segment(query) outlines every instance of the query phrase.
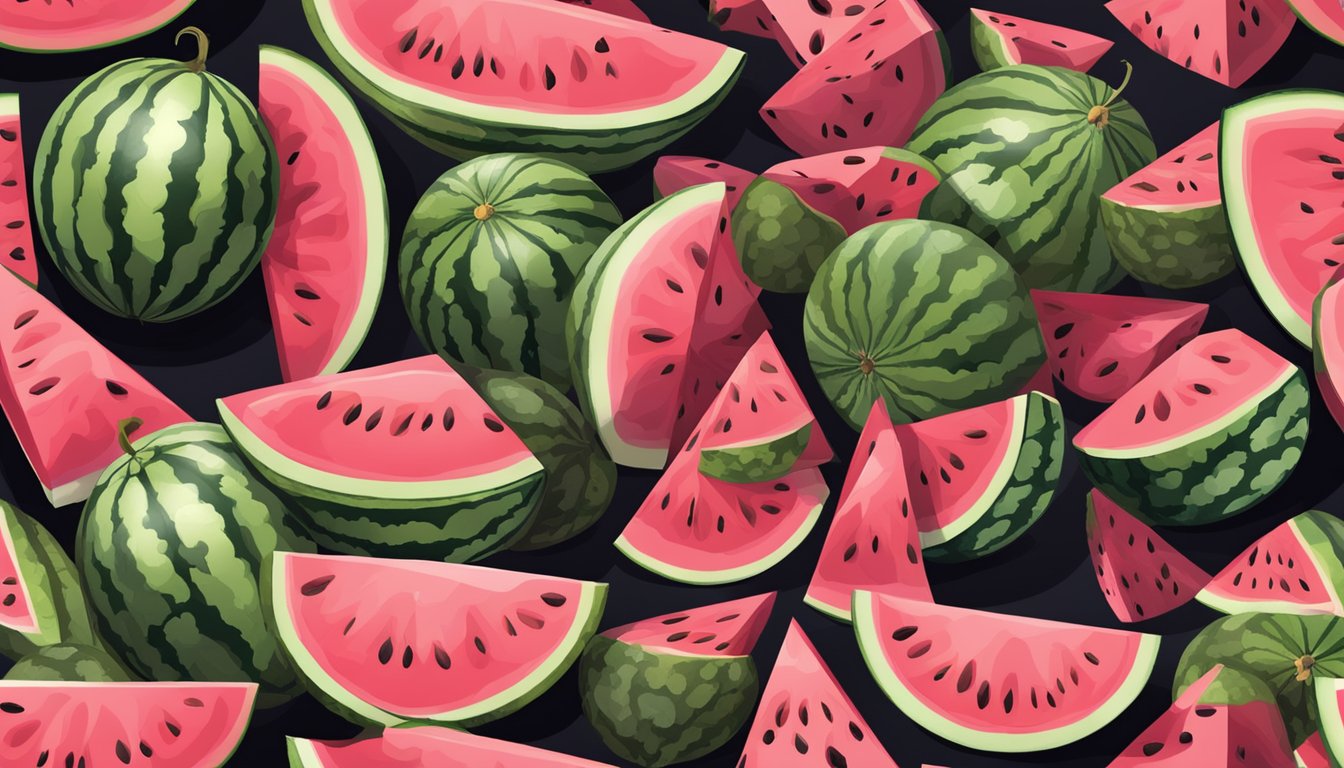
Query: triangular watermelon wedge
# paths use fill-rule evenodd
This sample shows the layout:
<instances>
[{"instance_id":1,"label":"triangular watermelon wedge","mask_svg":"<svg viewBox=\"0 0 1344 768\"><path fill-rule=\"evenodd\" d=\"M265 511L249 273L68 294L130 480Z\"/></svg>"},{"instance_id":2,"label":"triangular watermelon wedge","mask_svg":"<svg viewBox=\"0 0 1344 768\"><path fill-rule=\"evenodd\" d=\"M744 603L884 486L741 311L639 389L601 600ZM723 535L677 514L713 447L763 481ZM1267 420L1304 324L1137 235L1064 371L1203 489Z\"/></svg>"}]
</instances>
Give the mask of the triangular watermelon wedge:
<instances>
[{"instance_id":1,"label":"triangular watermelon wedge","mask_svg":"<svg viewBox=\"0 0 1344 768\"><path fill-rule=\"evenodd\" d=\"M139 436L192 419L127 364L121 361L41 294L8 271L0 270L0 369L0 404L52 506L61 506L86 500L100 473L122 453L118 441L120 421L130 418L140 419Z\"/></svg>"},{"instance_id":2,"label":"triangular watermelon wedge","mask_svg":"<svg viewBox=\"0 0 1344 768\"><path fill-rule=\"evenodd\" d=\"M724 162L699 157L666 155L656 161L653 174L656 197L661 198L690 187L708 183L720 182L725 183L727 206L729 210L734 208L749 184L756 178L756 174Z\"/></svg>"},{"instance_id":3,"label":"triangular watermelon wedge","mask_svg":"<svg viewBox=\"0 0 1344 768\"><path fill-rule=\"evenodd\" d=\"M29 194L20 116L20 100L17 94L0 95L0 225L4 225L0 232L0 264L31 285L36 285L39 277L29 211Z\"/></svg>"},{"instance_id":4,"label":"triangular watermelon wedge","mask_svg":"<svg viewBox=\"0 0 1344 768\"><path fill-rule=\"evenodd\" d=\"M288 752L291 768L615 768L609 765L511 742L472 734L446 727L418 726L384 729L379 735L340 741L313 740L287 736Z\"/></svg>"},{"instance_id":5,"label":"triangular watermelon wedge","mask_svg":"<svg viewBox=\"0 0 1344 768\"><path fill-rule=\"evenodd\" d=\"M747 656L752 652L770 617L777 595L771 592L744 598L697 607L643 619L603 631L602 637L641 647L654 652L693 656Z\"/></svg>"},{"instance_id":6,"label":"triangular watermelon wedge","mask_svg":"<svg viewBox=\"0 0 1344 768\"><path fill-rule=\"evenodd\" d=\"M970 12L972 51L978 65L985 71L999 67L1023 64L1063 67L1086 73L1114 46L1110 40L1069 28L993 11L972 8Z\"/></svg>"},{"instance_id":7,"label":"triangular watermelon wedge","mask_svg":"<svg viewBox=\"0 0 1344 768\"><path fill-rule=\"evenodd\" d=\"M1257 541L1221 571L1198 595L1198 600L1211 608L1230 614L1251 612L1344 615L1344 604L1339 597L1344 583L1344 522L1327 513L1313 510L1302 513L1279 525Z\"/></svg>"},{"instance_id":8,"label":"triangular watermelon wedge","mask_svg":"<svg viewBox=\"0 0 1344 768\"><path fill-rule=\"evenodd\" d=\"M1210 576L1179 552L1148 526L1094 489L1088 496L1086 526L1089 549L1098 582L1111 609L1121 621L1135 622L1160 616L1189 602L1210 581Z\"/></svg>"},{"instance_id":9,"label":"triangular watermelon wedge","mask_svg":"<svg viewBox=\"0 0 1344 768\"><path fill-rule=\"evenodd\" d=\"M761 5L768 15L770 31L792 61L801 67L832 47L851 37L870 11L885 4L874 0L766 0L760 0Z\"/></svg>"},{"instance_id":10,"label":"triangular watermelon wedge","mask_svg":"<svg viewBox=\"0 0 1344 768\"><path fill-rule=\"evenodd\" d=\"M918 154L893 147L876 146L845 150L783 162L769 169L760 176L792 190L805 205L835 221L849 234L881 221L918 217L922 201L940 182L942 176L933 164Z\"/></svg>"}]
</instances>

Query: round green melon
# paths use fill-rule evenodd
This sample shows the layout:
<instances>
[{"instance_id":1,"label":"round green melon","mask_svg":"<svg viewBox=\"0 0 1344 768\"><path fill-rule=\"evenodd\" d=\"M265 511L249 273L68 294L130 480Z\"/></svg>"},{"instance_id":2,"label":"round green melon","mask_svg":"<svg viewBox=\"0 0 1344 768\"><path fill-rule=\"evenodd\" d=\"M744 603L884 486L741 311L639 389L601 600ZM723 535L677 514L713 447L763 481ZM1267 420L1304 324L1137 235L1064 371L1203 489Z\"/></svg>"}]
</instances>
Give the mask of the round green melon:
<instances>
[{"instance_id":1,"label":"round green melon","mask_svg":"<svg viewBox=\"0 0 1344 768\"><path fill-rule=\"evenodd\" d=\"M18 660L4 676L5 680L67 682L115 682L130 681L134 679L121 663L104 650L96 647L76 644L58 644L42 648Z\"/></svg>"},{"instance_id":2,"label":"round green melon","mask_svg":"<svg viewBox=\"0 0 1344 768\"><path fill-rule=\"evenodd\" d=\"M125 446L131 450L103 473L86 505L77 538L76 559L88 589L98 628L108 647L142 678L156 681L259 682L259 706L275 706L296 695L302 689L264 618L260 581L262 564L275 550L312 552L315 548L305 536L289 527L287 509L269 487L251 475L222 428L209 424L187 423L160 430Z\"/></svg>"},{"instance_id":3,"label":"round green melon","mask_svg":"<svg viewBox=\"0 0 1344 768\"><path fill-rule=\"evenodd\" d=\"M806 291L820 266L847 235L840 223L800 201L797 194L778 182L760 177L748 186L733 212L733 229L735 244L745 272L758 286L776 292L797 293Z\"/></svg>"},{"instance_id":4,"label":"round green melon","mask_svg":"<svg viewBox=\"0 0 1344 768\"><path fill-rule=\"evenodd\" d=\"M170 322L202 311L229 296L257 266L274 225L280 176L272 143L251 101L230 83L203 70L208 46L203 34L199 34L200 50L197 60L135 59L111 65L83 81L59 106L47 126L37 152L33 192L37 226L57 268L83 296L107 312L147 322Z\"/></svg>"},{"instance_id":5,"label":"round green melon","mask_svg":"<svg viewBox=\"0 0 1344 768\"><path fill-rule=\"evenodd\" d=\"M920 220L907 220L869 226L847 239L823 265L806 299L803 333L809 358L822 388L838 412L854 427L861 427L877 398L884 398L893 423L907 423L1007 399L1023 388L1044 363L1044 352L1033 305L1020 277L992 247L961 227Z\"/></svg>"}]
</instances>

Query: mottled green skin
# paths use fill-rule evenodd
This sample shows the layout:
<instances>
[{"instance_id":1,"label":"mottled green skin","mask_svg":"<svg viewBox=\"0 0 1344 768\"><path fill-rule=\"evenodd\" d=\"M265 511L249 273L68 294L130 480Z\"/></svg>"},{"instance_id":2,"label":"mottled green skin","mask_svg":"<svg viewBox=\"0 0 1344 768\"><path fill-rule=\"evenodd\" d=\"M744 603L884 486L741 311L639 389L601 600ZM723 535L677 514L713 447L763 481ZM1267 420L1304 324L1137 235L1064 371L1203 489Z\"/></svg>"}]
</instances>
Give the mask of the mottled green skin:
<instances>
[{"instance_id":1,"label":"mottled green skin","mask_svg":"<svg viewBox=\"0 0 1344 768\"><path fill-rule=\"evenodd\" d=\"M791 470L807 447L811 437L812 427L810 422L801 429L768 442L752 446L703 450L700 457L699 470L703 475L734 483L748 483L765 482L782 477Z\"/></svg>"},{"instance_id":2,"label":"mottled green skin","mask_svg":"<svg viewBox=\"0 0 1344 768\"><path fill-rule=\"evenodd\" d=\"M984 556L999 550L1016 540L1034 525L1044 513L1053 498L1061 472L1066 439L1063 415L1058 401L1034 392L1028 397L1023 440L1011 478L989 510L967 530L945 543L924 549L926 559L938 562L958 562ZM982 467L979 471L992 472L994 467Z\"/></svg>"},{"instance_id":3,"label":"mottled green skin","mask_svg":"<svg viewBox=\"0 0 1344 768\"><path fill-rule=\"evenodd\" d=\"M1173 289L1183 289L1205 284L1229 274L1236 268L1236 261L1222 204L1178 212L1161 212L1128 207L1102 198L1101 213L1106 234L1116 261L1132 276L1145 282Z\"/></svg>"},{"instance_id":4,"label":"mottled green skin","mask_svg":"<svg viewBox=\"0 0 1344 768\"><path fill-rule=\"evenodd\" d=\"M807 291L822 263L845 240L846 232L839 223L809 206L787 187L765 178L759 178L748 186L733 212L732 227L735 245L745 273L754 282L766 290L784 293L801 293Z\"/></svg>"},{"instance_id":5,"label":"mottled green skin","mask_svg":"<svg viewBox=\"0 0 1344 768\"><path fill-rule=\"evenodd\" d=\"M37 620L38 632L25 633L0 626L0 654L16 660L46 646L70 642L97 646L102 645L93 628L91 612L73 562L59 543L40 523L8 503L0 500L0 518L13 544L21 582L27 587L31 609ZM0 585L0 596L11 588Z\"/></svg>"},{"instance_id":6,"label":"mottled green skin","mask_svg":"<svg viewBox=\"0 0 1344 768\"><path fill-rule=\"evenodd\" d=\"M1279 389L1220 432L1185 445L1140 458L1128 459L1097 458L1080 448L1081 465L1091 481L1111 499L1153 525L1201 525L1229 518L1246 510L1277 489L1297 465L1308 437L1310 396L1306 376L1298 371Z\"/></svg>"},{"instance_id":7,"label":"mottled green skin","mask_svg":"<svg viewBox=\"0 0 1344 768\"><path fill-rule=\"evenodd\" d=\"M1046 361L1033 305L1020 278L997 252L964 228L935 222L908 220L872 225L851 236L823 265L807 296L802 328L810 361L822 388L838 412L857 429L862 426L877 397L884 397L893 423L905 423L1007 399L1022 389Z\"/></svg>"},{"instance_id":8,"label":"mottled green skin","mask_svg":"<svg viewBox=\"0 0 1344 768\"><path fill-rule=\"evenodd\" d=\"M579 676L584 714L611 750L620 757L645 768L653 768L691 761L710 753L728 742L750 718L760 692L756 666L750 657L691 656L649 652L638 646L599 636L592 639L580 660Z\"/></svg>"},{"instance_id":9,"label":"mottled green skin","mask_svg":"<svg viewBox=\"0 0 1344 768\"><path fill-rule=\"evenodd\" d=\"M924 199L923 217L965 226L995 247L1022 275L1028 287L1081 292L1105 291L1123 276L1101 231L1099 196L1156 158L1156 151L1145 122L1125 99L1117 99L1109 106L1109 122L1104 128L1088 122L1089 111L1111 99L1113 88L1089 75L1055 67L1016 65L981 73L946 91L923 116L906 148L930 159L944 174L943 182Z\"/></svg>"},{"instance_id":10,"label":"mottled green skin","mask_svg":"<svg viewBox=\"0 0 1344 768\"><path fill-rule=\"evenodd\" d=\"M253 681L261 684L258 706L275 706L297 695L302 688L266 622L260 589L262 563L276 550L314 552L313 543L291 527L286 507L270 488L252 475L220 427L206 424L185 424L163 429L133 443L135 455L121 458L104 472L86 504L76 543L76 560L88 589L101 636L134 673L149 681Z\"/></svg>"},{"instance_id":11,"label":"mottled green skin","mask_svg":"<svg viewBox=\"0 0 1344 768\"><path fill-rule=\"evenodd\" d=\"M114 64L84 80L61 104L48 124L37 152L33 192L37 227L56 267L84 297L110 313L147 322L169 322L202 311L227 297L256 269L272 231L278 201L279 169L272 142L250 100L227 81L168 59L135 59Z\"/></svg>"},{"instance_id":12,"label":"mottled green skin","mask_svg":"<svg viewBox=\"0 0 1344 768\"><path fill-rule=\"evenodd\" d=\"M984 22L975 14L971 14L969 18L970 22L971 51L974 59L981 71L987 71L1001 67L1014 65L1019 63L1009 58L1005 47L1002 33Z\"/></svg>"},{"instance_id":13,"label":"mottled green skin","mask_svg":"<svg viewBox=\"0 0 1344 768\"><path fill-rule=\"evenodd\" d=\"M475 366L527 373L565 390L571 385L564 322L578 272L601 243L622 221L614 204L588 176L568 165L531 155L502 154L478 158L445 172L424 194L410 216L402 242L399 268L402 296L413 328L428 348L447 359ZM476 214L483 203L493 208L484 220Z\"/></svg>"},{"instance_id":14,"label":"mottled green skin","mask_svg":"<svg viewBox=\"0 0 1344 768\"><path fill-rule=\"evenodd\" d=\"M123 666L106 651L97 647L74 644L58 644L39 649L17 661L5 675L3 679L26 681L113 682L130 681L136 679Z\"/></svg>"}]
</instances>

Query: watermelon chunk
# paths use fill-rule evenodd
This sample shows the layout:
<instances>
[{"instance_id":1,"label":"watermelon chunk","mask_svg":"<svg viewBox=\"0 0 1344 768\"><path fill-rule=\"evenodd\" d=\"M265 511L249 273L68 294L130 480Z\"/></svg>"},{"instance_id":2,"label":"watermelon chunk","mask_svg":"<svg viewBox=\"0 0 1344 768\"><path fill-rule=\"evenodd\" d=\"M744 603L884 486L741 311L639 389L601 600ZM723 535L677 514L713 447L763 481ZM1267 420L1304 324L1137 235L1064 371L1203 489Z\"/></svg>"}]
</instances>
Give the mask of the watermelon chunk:
<instances>
[{"instance_id":1,"label":"watermelon chunk","mask_svg":"<svg viewBox=\"0 0 1344 768\"><path fill-rule=\"evenodd\" d=\"M0 11L0 48L41 53L54 53L86 50L114 45L143 36L171 22L194 4L195 0L138 0L131 4L119 0L72 0L59 3L8 3Z\"/></svg>"},{"instance_id":2,"label":"watermelon chunk","mask_svg":"<svg viewBox=\"0 0 1344 768\"><path fill-rule=\"evenodd\" d=\"M1031 294L1045 343L1049 363L1057 380L1075 394L1099 402L1113 402L1178 349L1197 335L1207 315L1209 305L1182 301L1111 295L1032 290Z\"/></svg>"},{"instance_id":3,"label":"watermelon chunk","mask_svg":"<svg viewBox=\"0 0 1344 768\"><path fill-rule=\"evenodd\" d=\"M1313 734L1295 750L1294 755L1296 768L1332 768L1331 762L1322 739L1320 733Z\"/></svg>"},{"instance_id":4,"label":"watermelon chunk","mask_svg":"<svg viewBox=\"0 0 1344 768\"><path fill-rule=\"evenodd\" d=\"M1210 581L1210 576L1179 552L1149 527L1094 489L1088 496L1086 526L1089 550L1100 587L1113 612L1121 621L1132 622L1155 618L1188 603Z\"/></svg>"},{"instance_id":5,"label":"watermelon chunk","mask_svg":"<svg viewBox=\"0 0 1344 768\"><path fill-rule=\"evenodd\" d=\"M1198 595L1199 601L1212 608L1230 614L1251 612L1344 615L1344 605L1339 598L1344 583L1344 522L1326 512L1306 511L1282 523L1257 541L1222 570Z\"/></svg>"},{"instance_id":6,"label":"watermelon chunk","mask_svg":"<svg viewBox=\"0 0 1344 768\"><path fill-rule=\"evenodd\" d=\"M1337 423L1344 427L1344 309L1340 302L1344 273L1344 268L1332 277L1317 298L1314 306L1312 327L1315 377L1322 397L1329 411Z\"/></svg>"},{"instance_id":7,"label":"watermelon chunk","mask_svg":"<svg viewBox=\"0 0 1344 768\"><path fill-rule=\"evenodd\" d=\"M801 67L831 47L849 38L870 11L884 4L870 0L792 0L761 0L762 7L769 15L771 32L786 54Z\"/></svg>"},{"instance_id":8,"label":"watermelon chunk","mask_svg":"<svg viewBox=\"0 0 1344 768\"><path fill-rule=\"evenodd\" d=\"M635 21L648 23L649 19L645 13L636 6L632 0L559 0L571 5L611 14Z\"/></svg>"},{"instance_id":9,"label":"watermelon chunk","mask_svg":"<svg viewBox=\"0 0 1344 768\"><path fill-rule=\"evenodd\" d=\"M963 746L994 752L1024 752L1055 748L1081 739L1109 723L1133 702L1151 675L1160 640L1157 636L964 609L858 590L854 596L854 626L865 662L883 690L907 716L936 735Z\"/></svg>"},{"instance_id":10,"label":"watermelon chunk","mask_svg":"<svg viewBox=\"0 0 1344 768\"><path fill-rule=\"evenodd\" d=\"M697 157L664 155L658 159L653 170L655 198L662 198L687 188L703 184L721 182L726 185L726 205L730 210L734 208L749 184L757 177L754 173L720 161Z\"/></svg>"},{"instance_id":11,"label":"watermelon chunk","mask_svg":"<svg viewBox=\"0 0 1344 768\"><path fill-rule=\"evenodd\" d=\"M39 275L36 262L29 210L27 176L23 148L19 95L0 95L0 212L0 220L5 225L0 240L0 263L32 286L37 284Z\"/></svg>"},{"instance_id":12,"label":"watermelon chunk","mask_svg":"<svg viewBox=\"0 0 1344 768\"><path fill-rule=\"evenodd\" d=\"M118 441L120 420L134 417L142 422L137 434L144 435L170 425L191 421L190 417L128 365L119 359L34 289L9 272L0 270L0 304L6 317L0 321L0 404L51 504L58 507L86 500L101 472L122 453Z\"/></svg>"},{"instance_id":13,"label":"watermelon chunk","mask_svg":"<svg viewBox=\"0 0 1344 768\"><path fill-rule=\"evenodd\" d=\"M1344 45L1344 6L1334 0L1286 0L1289 6L1305 24L1318 34L1335 43Z\"/></svg>"},{"instance_id":14,"label":"watermelon chunk","mask_svg":"<svg viewBox=\"0 0 1344 768\"><path fill-rule=\"evenodd\" d=\"M723 31L742 33L759 37L770 38L774 36L773 25L770 12L765 6L763 0L708 0L709 20Z\"/></svg>"},{"instance_id":15,"label":"watermelon chunk","mask_svg":"<svg viewBox=\"0 0 1344 768\"><path fill-rule=\"evenodd\" d=\"M378 735L341 741L313 740L287 736L288 751L291 768L615 768L610 765L501 740L475 735L450 728L434 726L387 728Z\"/></svg>"},{"instance_id":16,"label":"watermelon chunk","mask_svg":"<svg viewBox=\"0 0 1344 768\"><path fill-rule=\"evenodd\" d=\"M606 584L463 565L411 560L277 553L270 571L269 609L284 648L312 690L340 713L362 723L392 725L410 721L473 725L512 713L545 691L569 668L595 630L605 604Z\"/></svg>"},{"instance_id":17,"label":"watermelon chunk","mask_svg":"<svg viewBox=\"0 0 1344 768\"><path fill-rule=\"evenodd\" d=\"M1069 28L994 11L989 11L972 8L970 12L972 52L977 63L982 70L1021 64L1031 64L1063 67L1086 73L1109 51L1113 44L1110 40Z\"/></svg>"}]
</instances>

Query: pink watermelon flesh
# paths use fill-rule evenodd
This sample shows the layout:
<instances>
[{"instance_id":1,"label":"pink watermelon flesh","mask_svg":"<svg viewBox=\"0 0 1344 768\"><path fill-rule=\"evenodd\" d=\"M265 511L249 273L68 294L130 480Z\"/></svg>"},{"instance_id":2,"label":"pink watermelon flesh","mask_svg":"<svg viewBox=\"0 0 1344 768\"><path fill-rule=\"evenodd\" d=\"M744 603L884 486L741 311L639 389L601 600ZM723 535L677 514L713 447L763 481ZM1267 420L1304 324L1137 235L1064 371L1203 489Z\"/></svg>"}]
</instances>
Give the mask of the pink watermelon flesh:
<instances>
[{"instance_id":1,"label":"pink watermelon flesh","mask_svg":"<svg viewBox=\"0 0 1344 768\"><path fill-rule=\"evenodd\" d=\"M872 10L884 4L870 0L760 0L771 17L774 36L789 57L801 66L820 55L823 51L851 36L852 32Z\"/></svg>"},{"instance_id":2,"label":"pink watermelon flesh","mask_svg":"<svg viewBox=\"0 0 1344 768\"><path fill-rule=\"evenodd\" d=\"M770 12L766 7L763 0L709 0L709 17L712 22L725 32L736 32L766 38L774 37L773 22Z\"/></svg>"},{"instance_id":3,"label":"pink watermelon flesh","mask_svg":"<svg viewBox=\"0 0 1344 768\"><path fill-rule=\"evenodd\" d=\"M1050 365L1047 361L1032 378L1017 394L1027 394L1031 392L1039 392L1054 397L1056 392L1054 382L1054 376Z\"/></svg>"},{"instance_id":4,"label":"pink watermelon flesh","mask_svg":"<svg viewBox=\"0 0 1344 768\"><path fill-rule=\"evenodd\" d=\"M1325 512L1307 512L1283 522L1255 542L1217 574L1199 595L1199 599L1217 610L1332 615L1344 615L1344 605L1336 591L1334 580L1324 569L1338 569L1338 562L1321 561L1322 556L1334 558L1333 545L1321 536L1322 526L1307 518L1314 516L1329 517ZM1320 555L1309 547L1314 544L1325 550Z\"/></svg>"},{"instance_id":5,"label":"pink watermelon flesh","mask_svg":"<svg viewBox=\"0 0 1344 768\"><path fill-rule=\"evenodd\" d=\"M1298 768L1332 768L1330 760L1321 737L1319 733L1314 733L1301 745L1295 750L1294 754Z\"/></svg>"},{"instance_id":6,"label":"pink watermelon flesh","mask_svg":"<svg viewBox=\"0 0 1344 768\"><path fill-rule=\"evenodd\" d=\"M172 21L193 4L196 0L137 0L133 3L122 0L65 0L61 2L12 2L0 7L0 47L43 52L73 51L108 46L144 35Z\"/></svg>"},{"instance_id":7,"label":"pink watermelon flesh","mask_svg":"<svg viewBox=\"0 0 1344 768\"><path fill-rule=\"evenodd\" d=\"M601 636L662 653L691 656L744 656L750 654L766 625L776 598L776 593L770 592L754 596L654 617L604 631Z\"/></svg>"},{"instance_id":8,"label":"pink watermelon flesh","mask_svg":"<svg viewBox=\"0 0 1344 768\"><path fill-rule=\"evenodd\" d=\"M836 221L850 234L874 223L904 218L917 218L922 201L939 183L939 177L931 164L915 153L887 147L866 147L784 162L766 171L762 176L792 190L805 204Z\"/></svg>"},{"instance_id":9,"label":"pink watermelon flesh","mask_svg":"<svg viewBox=\"0 0 1344 768\"><path fill-rule=\"evenodd\" d=\"M684 156L662 156L656 162L653 173L655 187L659 195L663 197L686 188L708 183L721 182L726 185L728 210L734 208L748 185L756 178L756 174L723 162L698 157Z\"/></svg>"},{"instance_id":10,"label":"pink watermelon flesh","mask_svg":"<svg viewBox=\"0 0 1344 768\"><path fill-rule=\"evenodd\" d=\"M837 510L846 504L848 491L856 485L869 457L876 451L879 437L895 431L889 415L884 398L876 398L863 427L861 431L843 481L841 492L837 501Z\"/></svg>"},{"instance_id":11,"label":"pink watermelon flesh","mask_svg":"<svg viewBox=\"0 0 1344 768\"><path fill-rule=\"evenodd\" d=\"M1159 211L1181 211L1212 207L1221 204L1221 193L1219 187L1218 147L1220 123L1216 122L1118 184L1102 197L1125 207Z\"/></svg>"},{"instance_id":12,"label":"pink watermelon flesh","mask_svg":"<svg viewBox=\"0 0 1344 768\"><path fill-rule=\"evenodd\" d=\"M1316 377L1322 397L1337 424L1344 426L1344 307L1341 303L1341 297L1344 293L1344 282L1338 274L1322 292L1319 298L1319 321L1314 323L1315 329L1314 350L1316 361Z\"/></svg>"},{"instance_id":13,"label":"pink watermelon flesh","mask_svg":"<svg viewBox=\"0 0 1344 768\"><path fill-rule=\"evenodd\" d=\"M120 420L134 417L143 421L136 434L141 436L192 419L128 365L121 361L34 289L4 270L0 270L0 305L7 316L0 323L0 404L50 502L56 507L85 500L102 471L122 453L117 440Z\"/></svg>"},{"instance_id":14,"label":"pink watermelon flesh","mask_svg":"<svg viewBox=\"0 0 1344 768\"><path fill-rule=\"evenodd\" d=\"M764 691L737 768L897 768L896 764L840 685L827 665L796 621L792 620Z\"/></svg>"},{"instance_id":15,"label":"pink watermelon flesh","mask_svg":"<svg viewBox=\"0 0 1344 768\"><path fill-rule=\"evenodd\" d=\"M939 28L915 0L891 0L861 18L845 40L835 43L805 66L764 104L760 112L769 126L786 145L802 156L881 145L902 146L909 138L917 122L947 86Z\"/></svg>"},{"instance_id":16,"label":"pink watermelon flesh","mask_svg":"<svg viewBox=\"0 0 1344 768\"><path fill-rule=\"evenodd\" d=\"M31 285L36 285L39 277L34 249L33 236L29 214L28 189L23 148L22 133L17 96L0 100L0 108L12 105L11 109L0 115L0 222L3 226L0 237L0 263Z\"/></svg>"},{"instance_id":17,"label":"pink watermelon flesh","mask_svg":"<svg viewBox=\"0 0 1344 768\"><path fill-rule=\"evenodd\" d=\"M0 682L0 710L6 714L0 722L0 766L130 766L134 768L217 768L224 765L242 738L251 714L257 685L240 683L135 683Z\"/></svg>"},{"instance_id":18,"label":"pink watermelon flesh","mask_svg":"<svg viewBox=\"0 0 1344 768\"><path fill-rule=\"evenodd\" d=\"M1002 13L971 8L971 13L987 26L999 34L1013 64L1028 64L1063 67L1086 73L1114 46L1111 41L1077 30Z\"/></svg>"},{"instance_id":19,"label":"pink watermelon flesh","mask_svg":"<svg viewBox=\"0 0 1344 768\"><path fill-rule=\"evenodd\" d=\"M1294 10L1298 17L1314 31L1335 43L1344 45L1344 5L1337 0L1288 0L1288 5Z\"/></svg>"},{"instance_id":20,"label":"pink watermelon flesh","mask_svg":"<svg viewBox=\"0 0 1344 768\"><path fill-rule=\"evenodd\" d=\"M304 750L317 758L315 766L304 762L304 768L614 768L610 765L514 743L476 735L446 727L418 726L399 728L387 728L378 736L339 741L302 741Z\"/></svg>"},{"instance_id":21,"label":"pink watermelon flesh","mask_svg":"<svg viewBox=\"0 0 1344 768\"><path fill-rule=\"evenodd\" d=\"M1082 450L1136 450L1151 446L1159 446L1173 438L1193 433L1220 420L1267 388L1277 386L1293 365L1236 328L1197 336L1131 388L1077 434L1073 443Z\"/></svg>"},{"instance_id":22,"label":"pink watermelon flesh","mask_svg":"<svg viewBox=\"0 0 1344 768\"><path fill-rule=\"evenodd\" d=\"M1121 621L1134 622L1154 618L1186 604L1209 582L1210 576L1174 548L1152 529L1095 489L1090 492L1086 525L1090 553L1100 587L1113 612Z\"/></svg>"},{"instance_id":23,"label":"pink watermelon flesh","mask_svg":"<svg viewBox=\"0 0 1344 768\"><path fill-rule=\"evenodd\" d=\"M649 23L649 17L630 0L559 0L562 2L579 7L587 8L644 23Z\"/></svg>"},{"instance_id":24,"label":"pink watermelon flesh","mask_svg":"<svg viewBox=\"0 0 1344 768\"><path fill-rule=\"evenodd\" d=\"M1229 87L1239 87L1266 64L1285 42L1297 18L1283 0L1111 0L1105 7L1147 47L1181 66Z\"/></svg>"},{"instance_id":25,"label":"pink watermelon flesh","mask_svg":"<svg viewBox=\"0 0 1344 768\"><path fill-rule=\"evenodd\" d=\"M1113 402L1177 350L1197 335L1207 315L1208 305L1188 302L1124 296L1032 290L1031 294L1046 345L1048 361L1057 380L1075 394L1099 402Z\"/></svg>"},{"instance_id":26,"label":"pink watermelon flesh","mask_svg":"<svg viewBox=\"0 0 1344 768\"><path fill-rule=\"evenodd\" d=\"M0 543L4 544L0 552L0 626L21 634L31 634L46 628L38 626L38 618L34 611L26 580L17 556L14 539L14 532L6 525L0 533ZM0 518L9 522L14 519L12 515L6 514Z\"/></svg>"}]
</instances>

